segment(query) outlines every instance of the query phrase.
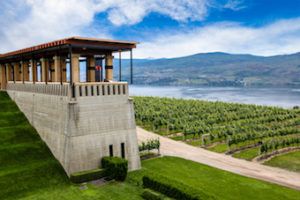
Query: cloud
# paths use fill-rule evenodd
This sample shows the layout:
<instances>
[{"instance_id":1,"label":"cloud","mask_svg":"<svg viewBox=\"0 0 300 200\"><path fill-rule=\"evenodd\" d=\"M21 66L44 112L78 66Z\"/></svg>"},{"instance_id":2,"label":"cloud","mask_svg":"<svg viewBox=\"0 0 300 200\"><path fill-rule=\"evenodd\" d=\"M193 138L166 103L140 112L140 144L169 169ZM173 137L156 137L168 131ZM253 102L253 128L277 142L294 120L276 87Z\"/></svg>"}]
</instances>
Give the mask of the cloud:
<instances>
[{"instance_id":1,"label":"cloud","mask_svg":"<svg viewBox=\"0 0 300 200\"><path fill-rule=\"evenodd\" d=\"M136 24L142 21L145 16L152 12L160 13L180 22L195 21L203 21L208 14L210 7L216 7L215 0L154 0L150 1L142 0L117 0L113 1L109 0L12 0L9 1L0 1L0 52L5 52L60 38L76 35L111 38L111 27L101 26L101 22L95 25L95 16L99 13L106 13L107 18L112 24L116 26ZM292 53L300 50L300 18L278 21L274 23L260 28L246 27L240 24L229 22L217 23L185 30L171 31L156 34L155 38L147 42L147 38L140 44L135 52L135 57L173 57L203 52L223 51L233 53L248 53L262 55L270 55ZM244 7L243 1L239 0L227 0L222 4L217 4L224 9L238 10Z\"/></svg>"},{"instance_id":2,"label":"cloud","mask_svg":"<svg viewBox=\"0 0 300 200\"><path fill-rule=\"evenodd\" d=\"M166 32L157 36L154 40L141 43L135 51L134 53L135 57L141 58L154 57L152 58L171 57L175 57L194 54L204 52L212 52L221 51L231 53L248 53L258 55L263 55L267 56L272 55L294 53L300 51L300 18L296 18L294 19L284 20L278 21L274 23L260 28L246 27L236 23L226 22L218 23L183 32Z\"/></svg>"},{"instance_id":3,"label":"cloud","mask_svg":"<svg viewBox=\"0 0 300 200\"><path fill-rule=\"evenodd\" d=\"M224 4L223 8L232 10L236 11L246 8L245 3L244 5L244 0L228 0L230 1L226 1L228 2Z\"/></svg>"},{"instance_id":4,"label":"cloud","mask_svg":"<svg viewBox=\"0 0 300 200\"><path fill-rule=\"evenodd\" d=\"M5 52L60 38L67 37L74 35L80 35L98 37L106 37L111 38L110 29L108 25L95 20L95 16L100 13L105 13L112 26L131 25L141 22L149 13L154 12L162 14L180 22L195 21L199 21L204 20L208 13L208 8L213 7L211 2L215 0L121 0L32 0L11 0L7 1L0 1L0 52Z\"/></svg>"},{"instance_id":5,"label":"cloud","mask_svg":"<svg viewBox=\"0 0 300 200\"><path fill-rule=\"evenodd\" d=\"M9 1L0 1L0 13L2 13L0 20L0 27L1 25L0 33L1 51L5 52L11 50L29 46L39 43L79 34L83 33L84 28L85 29L89 30L89 26L92 24L94 16L93 5L92 1L67 0L69 1L53 0L49 1L39 0L13 0ZM99 36L106 36L106 33L103 33Z\"/></svg>"},{"instance_id":6,"label":"cloud","mask_svg":"<svg viewBox=\"0 0 300 200\"><path fill-rule=\"evenodd\" d=\"M160 13L164 15L168 16L177 21L184 22L189 20L194 21L198 21L202 20L206 17L208 4L209 0L189 0L185 1L181 0L150 0L152 1L144 0L134 0L130 1L126 0L118 0L112 1L110 5L106 6L110 8L108 11L108 19L115 25L119 26L124 24L129 25L135 24L143 20L143 18L152 12Z\"/></svg>"}]
</instances>

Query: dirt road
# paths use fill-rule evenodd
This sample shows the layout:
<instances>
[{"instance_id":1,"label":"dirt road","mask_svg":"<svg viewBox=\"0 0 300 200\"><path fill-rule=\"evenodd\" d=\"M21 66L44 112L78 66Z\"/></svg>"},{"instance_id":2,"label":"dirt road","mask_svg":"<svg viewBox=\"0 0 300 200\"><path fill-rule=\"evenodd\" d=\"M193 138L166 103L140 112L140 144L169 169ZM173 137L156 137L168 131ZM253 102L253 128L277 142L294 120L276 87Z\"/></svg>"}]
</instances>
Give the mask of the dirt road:
<instances>
[{"instance_id":1,"label":"dirt road","mask_svg":"<svg viewBox=\"0 0 300 200\"><path fill-rule=\"evenodd\" d=\"M292 172L277 168L271 167L248 161L231 157L223 154L216 153L200 148L191 146L179 141L175 141L165 137L160 136L151 132L145 130L137 126L138 141L145 141L146 139L155 138L159 137L161 144L161 154L170 156L174 156L183 158L204 164L217 168L228 171L245 176L254 178L282 185L299 190L300 190L300 173Z\"/></svg>"}]
</instances>

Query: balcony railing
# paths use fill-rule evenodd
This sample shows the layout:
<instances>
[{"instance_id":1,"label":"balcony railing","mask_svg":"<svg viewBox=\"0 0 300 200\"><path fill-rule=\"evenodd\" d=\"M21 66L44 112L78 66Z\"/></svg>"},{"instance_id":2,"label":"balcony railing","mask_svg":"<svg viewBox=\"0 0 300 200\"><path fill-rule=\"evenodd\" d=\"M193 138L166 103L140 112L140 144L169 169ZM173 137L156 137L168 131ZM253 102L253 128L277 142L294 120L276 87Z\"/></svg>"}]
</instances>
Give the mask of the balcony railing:
<instances>
[{"instance_id":1,"label":"balcony railing","mask_svg":"<svg viewBox=\"0 0 300 200\"><path fill-rule=\"evenodd\" d=\"M99 96L120 95L128 95L128 84L125 82L94 82L92 83L75 83L74 88L75 86L75 97L80 97Z\"/></svg>"},{"instance_id":2,"label":"balcony railing","mask_svg":"<svg viewBox=\"0 0 300 200\"><path fill-rule=\"evenodd\" d=\"M124 95L128 96L128 86L127 82L98 82L80 83L76 83L72 86L68 83L63 83L63 84L52 82L44 83L46 82L35 82L37 83L29 82L17 82L9 81L7 85L7 90L27 92L44 94L62 96L68 96L71 98L89 97L96 96L107 96L120 95Z\"/></svg>"}]
</instances>

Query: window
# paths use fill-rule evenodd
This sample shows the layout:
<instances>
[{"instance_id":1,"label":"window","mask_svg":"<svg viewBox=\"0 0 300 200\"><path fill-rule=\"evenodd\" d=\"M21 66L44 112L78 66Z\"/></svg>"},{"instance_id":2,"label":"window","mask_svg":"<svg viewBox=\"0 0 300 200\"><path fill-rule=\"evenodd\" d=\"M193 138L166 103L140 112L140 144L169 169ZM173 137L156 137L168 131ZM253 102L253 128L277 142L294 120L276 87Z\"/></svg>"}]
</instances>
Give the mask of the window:
<instances>
[{"instance_id":1,"label":"window","mask_svg":"<svg viewBox=\"0 0 300 200\"><path fill-rule=\"evenodd\" d=\"M121 143L121 154L122 158L125 158L125 143Z\"/></svg>"},{"instance_id":2,"label":"window","mask_svg":"<svg viewBox=\"0 0 300 200\"><path fill-rule=\"evenodd\" d=\"M113 157L113 145L109 145L109 153L110 157Z\"/></svg>"}]
</instances>

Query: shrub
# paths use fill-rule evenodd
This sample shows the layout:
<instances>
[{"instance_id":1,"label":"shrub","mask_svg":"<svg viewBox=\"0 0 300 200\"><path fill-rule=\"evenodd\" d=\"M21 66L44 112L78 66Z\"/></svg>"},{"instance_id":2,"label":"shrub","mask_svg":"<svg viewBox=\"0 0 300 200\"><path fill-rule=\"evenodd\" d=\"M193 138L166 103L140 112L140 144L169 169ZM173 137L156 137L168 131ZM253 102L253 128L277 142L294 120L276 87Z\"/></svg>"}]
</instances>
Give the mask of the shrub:
<instances>
[{"instance_id":1,"label":"shrub","mask_svg":"<svg viewBox=\"0 0 300 200\"><path fill-rule=\"evenodd\" d=\"M172 198L186 200L213 199L212 197L206 194L199 190L196 191L189 187L181 183L179 183L173 180L170 180L164 177L156 175L152 175L150 176L144 176L143 179L143 185L145 188L149 188L153 190L161 193L167 196Z\"/></svg>"},{"instance_id":2,"label":"shrub","mask_svg":"<svg viewBox=\"0 0 300 200\"><path fill-rule=\"evenodd\" d=\"M102 166L105 170L105 175L112 179L114 179L118 181L123 181L126 179L128 168L128 161L122 158L118 157L103 157L101 162Z\"/></svg>"},{"instance_id":3,"label":"shrub","mask_svg":"<svg viewBox=\"0 0 300 200\"><path fill-rule=\"evenodd\" d=\"M81 183L90 181L102 178L103 176L104 178L104 170L102 169L96 169L94 170L84 171L71 174L70 177L71 182L76 183Z\"/></svg>"},{"instance_id":4,"label":"shrub","mask_svg":"<svg viewBox=\"0 0 300 200\"><path fill-rule=\"evenodd\" d=\"M142 142L141 146L140 144L139 147L139 151L141 152L147 150L148 152L154 149L156 149L159 153L160 147L160 142L159 138L155 139L151 139L146 141L147 142Z\"/></svg>"},{"instance_id":5,"label":"shrub","mask_svg":"<svg viewBox=\"0 0 300 200\"><path fill-rule=\"evenodd\" d=\"M143 195L141 195L143 199L148 200L162 200L166 199L164 195L161 194L150 189L145 189L142 194Z\"/></svg>"}]
</instances>

